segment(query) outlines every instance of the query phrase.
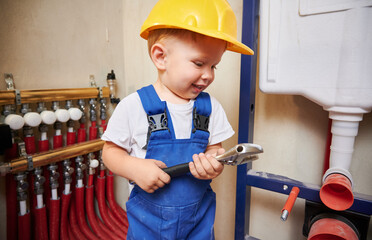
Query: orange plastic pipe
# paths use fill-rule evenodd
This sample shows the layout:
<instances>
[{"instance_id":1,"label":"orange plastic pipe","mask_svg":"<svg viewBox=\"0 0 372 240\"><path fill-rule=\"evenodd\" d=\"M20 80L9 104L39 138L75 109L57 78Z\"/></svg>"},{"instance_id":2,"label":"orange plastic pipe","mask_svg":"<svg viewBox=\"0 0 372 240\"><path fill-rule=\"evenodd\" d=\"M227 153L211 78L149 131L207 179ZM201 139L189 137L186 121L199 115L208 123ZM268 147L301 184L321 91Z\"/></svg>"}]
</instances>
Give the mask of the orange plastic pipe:
<instances>
[{"instance_id":1,"label":"orange plastic pipe","mask_svg":"<svg viewBox=\"0 0 372 240\"><path fill-rule=\"evenodd\" d=\"M297 198L298 195L300 191L301 190L297 187L293 187L285 204L282 210L282 213L281 218L284 222L287 219Z\"/></svg>"}]
</instances>

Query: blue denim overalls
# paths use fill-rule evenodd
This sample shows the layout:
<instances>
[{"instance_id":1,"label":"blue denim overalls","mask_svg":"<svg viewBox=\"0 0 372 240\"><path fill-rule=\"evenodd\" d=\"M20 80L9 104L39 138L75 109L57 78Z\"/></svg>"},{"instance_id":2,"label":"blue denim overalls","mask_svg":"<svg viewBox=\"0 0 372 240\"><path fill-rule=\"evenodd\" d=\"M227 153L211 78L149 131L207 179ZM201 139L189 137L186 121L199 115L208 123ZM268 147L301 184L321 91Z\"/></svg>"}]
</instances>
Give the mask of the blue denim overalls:
<instances>
[{"instance_id":1,"label":"blue denim overalls","mask_svg":"<svg viewBox=\"0 0 372 240\"><path fill-rule=\"evenodd\" d=\"M128 240L137 239L166 239L170 240L183 239L193 239L197 240L214 239L214 231L213 227L215 215L215 195L210 186L210 180L201 180L194 178L190 173L180 177L173 178L169 184L157 190L153 193L147 193L136 185L132 191L130 198L126 205L129 222L129 228L127 238ZM192 161L192 155L196 153L204 152L208 144L208 140L209 136L208 127L209 116L211 112L211 104L209 94L201 92L194 103L193 112L192 130L190 139L175 139L175 135L172 124L171 118L165 102L160 100L152 85L137 90L143 106L148 116L149 124L149 134L146 157L163 161L168 167Z\"/></svg>"}]
</instances>

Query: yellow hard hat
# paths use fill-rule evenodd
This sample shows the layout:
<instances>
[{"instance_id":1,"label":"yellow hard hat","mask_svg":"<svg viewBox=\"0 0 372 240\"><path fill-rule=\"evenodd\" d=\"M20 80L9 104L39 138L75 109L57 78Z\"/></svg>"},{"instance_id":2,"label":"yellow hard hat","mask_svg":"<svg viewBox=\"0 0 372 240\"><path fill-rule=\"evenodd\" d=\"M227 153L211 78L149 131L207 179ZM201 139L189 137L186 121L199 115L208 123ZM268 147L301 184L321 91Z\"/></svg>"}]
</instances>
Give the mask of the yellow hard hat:
<instances>
[{"instance_id":1,"label":"yellow hard hat","mask_svg":"<svg viewBox=\"0 0 372 240\"><path fill-rule=\"evenodd\" d=\"M227 41L227 50L248 55L252 55L255 53L251 49L237 40L237 24L235 15L229 4L226 0L159 0L152 10L141 28L140 36L147 40L150 30L169 28L177 28L189 30L201 34L211 37Z\"/></svg>"}]
</instances>

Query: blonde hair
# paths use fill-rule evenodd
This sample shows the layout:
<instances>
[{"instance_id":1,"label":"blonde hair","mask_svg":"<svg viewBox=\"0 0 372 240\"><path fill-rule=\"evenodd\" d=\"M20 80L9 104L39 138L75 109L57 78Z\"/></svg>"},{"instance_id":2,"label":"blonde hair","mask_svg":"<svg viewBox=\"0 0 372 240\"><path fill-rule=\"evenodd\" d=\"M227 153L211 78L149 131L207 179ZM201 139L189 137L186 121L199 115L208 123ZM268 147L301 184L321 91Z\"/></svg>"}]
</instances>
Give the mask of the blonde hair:
<instances>
[{"instance_id":1,"label":"blonde hair","mask_svg":"<svg viewBox=\"0 0 372 240\"><path fill-rule=\"evenodd\" d=\"M148 51L151 56L151 49L154 44L158 42L161 42L162 40L174 37L186 38L189 37L194 41L196 41L197 35L204 36L198 33L183 29L171 28L165 28L163 29L156 29L149 32L149 35L147 40L148 46Z\"/></svg>"}]
</instances>

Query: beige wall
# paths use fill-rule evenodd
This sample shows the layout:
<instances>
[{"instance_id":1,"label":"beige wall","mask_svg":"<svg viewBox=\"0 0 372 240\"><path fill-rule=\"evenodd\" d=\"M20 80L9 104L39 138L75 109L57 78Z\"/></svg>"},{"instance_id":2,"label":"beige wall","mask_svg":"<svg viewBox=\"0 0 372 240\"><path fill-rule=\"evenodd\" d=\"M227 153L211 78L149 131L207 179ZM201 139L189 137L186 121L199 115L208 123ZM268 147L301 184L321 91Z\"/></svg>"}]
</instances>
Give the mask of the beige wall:
<instances>
[{"instance_id":1,"label":"beige wall","mask_svg":"<svg viewBox=\"0 0 372 240\"><path fill-rule=\"evenodd\" d=\"M89 87L89 75L94 74L98 86L106 86L106 75L111 69L115 70L118 83L117 96L122 98L138 89L142 86L153 83L156 79L156 72L147 54L146 42L139 37L139 29L156 1L150 0L132 1L128 0L100 1L43 1L39 0L21 1L1 0L0 5L0 69L1 76L0 90L6 90L3 73L13 73L17 89L35 89ZM233 128L237 131L238 121L238 107L240 59L240 54L226 53L217 71L217 75L214 85L208 90L219 99L226 110ZM234 199L235 169L227 167L225 173L213 184L216 191L222 193L218 195L218 204L217 219L229 219L228 224L224 221L217 220L216 234L219 239L232 239L233 233L235 208ZM0 239L5 239L5 207L4 178L1 178L0 214ZM126 180L116 178L116 197L123 207L128 196ZM241 19L241 1L232 1L231 4L237 14L238 19ZM223 145L227 148L232 147L237 141L237 134Z\"/></svg>"},{"instance_id":2,"label":"beige wall","mask_svg":"<svg viewBox=\"0 0 372 240\"><path fill-rule=\"evenodd\" d=\"M111 69L115 70L118 83L118 97L122 98L144 85L152 83L156 80L156 72L147 54L146 42L139 37L140 26L157 0L72 1L10 0L1 0L0 5L0 71L1 75L0 90L6 89L3 79L3 73L13 73L17 89L89 87L89 75L94 74L98 85L105 86L106 75ZM265 151L260 160L254 163L254 169L284 175L302 181L319 184L322 173L322 165L327 124L327 113L315 104L299 96L285 96L267 95L257 91L254 141L264 147ZM298 200L288 221L284 223L279 220L280 212L286 197L262 190L254 189L252 194L251 217L251 235L263 239L303 239L301 232L303 217L303 200ZM234 137L224 143L225 149L237 144L239 94L240 54L227 52L218 67L215 81L208 90L221 102L236 133ZM226 167L224 173L214 181L213 186L217 193L216 239L233 239L234 230L236 167ZM372 182L370 161L372 136L372 114L366 114L357 139L355 159L351 168L357 191L372 195L372 189L368 183ZM0 214L0 239L5 239L5 204L4 181L1 177ZM122 179L116 179L116 197L123 207L127 198L127 183ZM229 0L238 20L238 29L241 29L242 0Z\"/></svg>"}]
</instances>

